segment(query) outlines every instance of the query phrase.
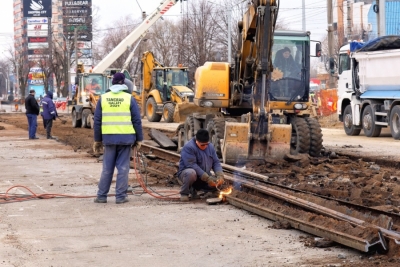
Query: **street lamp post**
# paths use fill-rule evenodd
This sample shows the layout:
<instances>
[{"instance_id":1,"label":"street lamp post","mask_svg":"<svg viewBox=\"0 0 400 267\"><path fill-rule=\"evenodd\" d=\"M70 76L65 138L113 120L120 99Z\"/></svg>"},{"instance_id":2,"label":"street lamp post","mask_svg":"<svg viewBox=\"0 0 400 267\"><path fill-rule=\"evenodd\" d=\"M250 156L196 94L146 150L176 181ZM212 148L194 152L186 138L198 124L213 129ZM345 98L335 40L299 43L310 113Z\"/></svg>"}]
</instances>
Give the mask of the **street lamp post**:
<instances>
[{"instance_id":1,"label":"street lamp post","mask_svg":"<svg viewBox=\"0 0 400 267\"><path fill-rule=\"evenodd\" d=\"M68 94L69 98L71 98L70 94L69 85L71 80L70 77L70 59L69 48L69 44L68 40L65 36L63 33L62 35L65 41L65 48L67 60L66 72L67 70L66 76L67 78L65 82L64 81L64 85L68 90Z\"/></svg>"}]
</instances>

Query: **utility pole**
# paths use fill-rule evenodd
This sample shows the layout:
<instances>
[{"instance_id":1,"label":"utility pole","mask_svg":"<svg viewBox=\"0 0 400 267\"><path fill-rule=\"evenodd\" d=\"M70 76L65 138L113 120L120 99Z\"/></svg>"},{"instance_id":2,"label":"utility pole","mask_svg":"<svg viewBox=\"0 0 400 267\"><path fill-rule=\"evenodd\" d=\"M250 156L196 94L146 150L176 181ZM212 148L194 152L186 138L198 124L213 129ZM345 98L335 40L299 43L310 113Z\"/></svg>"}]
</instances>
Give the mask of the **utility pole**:
<instances>
[{"instance_id":1,"label":"utility pole","mask_svg":"<svg viewBox=\"0 0 400 267\"><path fill-rule=\"evenodd\" d=\"M329 55L329 59L330 63L333 62L334 48L333 21L333 7L332 0L327 0L327 9L328 29L328 41ZM333 69L330 70L329 81L329 88L334 88L335 86L335 81L333 75Z\"/></svg>"},{"instance_id":2,"label":"utility pole","mask_svg":"<svg viewBox=\"0 0 400 267\"><path fill-rule=\"evenodd\" d=\"M228 17L228 63L231 64L231 57L232 59L231 51L232 53L231 44L231 20L232 7L229 5L227 17Z\"/></svg>"},{"instance_id":3,"label":"utility pole","mask_svg":"<svg viewBox=\"0 0 400 267\"><path fill-rule=\"evenodd\" d=\"M386 35L386 0L377 0L376 3L377 8L378 6L378 11L376 12L377 16L378 28L378 37Z\"/></svg>"},{"instance_id":4,"label":"utility pole","mask_svg":"<svg viewBox=\"0 0 400 267\"><path fill-rule=\"evenodd\" d=\"M75 55L76 73L76 77L79 75L77 75L78 73L78 53L77 38L77 27L75 27L74 30L74 41Z\"/></svg>"},{"instance_id":5,"label":"utility pole","mask_svg":"<svg viewBox=\"0 0 400 267\"><path fill-rule=\"evenodd\" d=\"M306 24L305 9L305 0L302 0L302 31L306 31Z\"/></svg>"},{"instance_id":6,"label":"utility pole","mask_svg":"<svg viewBox=\"0 0 400 267\"><path fill-rule=\"evenodd\" d=\"M347 0L347 41L350 42L352 41L352 22L351 5L350 0Z\"/></svg>"}]
</instances>

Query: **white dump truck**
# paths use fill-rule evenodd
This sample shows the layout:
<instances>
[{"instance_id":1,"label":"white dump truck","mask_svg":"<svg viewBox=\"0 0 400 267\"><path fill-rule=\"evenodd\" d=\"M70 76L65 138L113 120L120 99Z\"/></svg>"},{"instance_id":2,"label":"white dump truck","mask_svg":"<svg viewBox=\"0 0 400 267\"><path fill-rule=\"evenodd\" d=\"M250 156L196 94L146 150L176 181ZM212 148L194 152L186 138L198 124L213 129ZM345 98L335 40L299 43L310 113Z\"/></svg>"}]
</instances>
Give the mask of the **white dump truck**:
<instances>
[{"instance_id":1,"label":"white dump truck","mask_svg":"<svg viewBox=\"0 0 400 267\"><path fill-rule=\"evenodd\" d=\"M400 36L384 36L372 40L365 44L353 42L342 47L339 52L338 99L337 107L339 118L343 123L345 131L347 135L359 135L362 129L365 135L369 137L376 137L380 135L382 127L390 127L391 133L394 139L400 139Z\"/></svg>"}]
</instances>

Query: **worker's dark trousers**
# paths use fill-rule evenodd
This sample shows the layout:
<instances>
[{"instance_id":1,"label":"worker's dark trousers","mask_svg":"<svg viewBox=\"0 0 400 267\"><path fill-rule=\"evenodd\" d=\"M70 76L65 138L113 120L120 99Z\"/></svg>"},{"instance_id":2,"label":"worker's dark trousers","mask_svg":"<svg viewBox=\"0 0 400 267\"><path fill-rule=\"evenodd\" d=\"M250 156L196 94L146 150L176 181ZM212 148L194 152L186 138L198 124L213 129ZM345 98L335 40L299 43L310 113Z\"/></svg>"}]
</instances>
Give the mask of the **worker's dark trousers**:
<instances>
[{"instance_id":1,"label":"worker's dark trousers","mask_svg":"<svg viewBox=\"0 0 400 267\"><path fill-rule=\"evenodd\" d=\"M182 183L181 189L180 192L181 195L188 195L192 192L189 192L192 186L194 190L198 191L211 192L217 190L215 189L217 188L208 186L208 183L205 182L198 178L196 173L194 169L190 168L187 168L181 172L178 178L179 178Z\"/></svg>"},{"instance_id":2,"label":"worker's dark trousers","mask_svg":"<svg viewBox=\"0 0 400 267\"><path fill-rule=\"evenodd\" d=\"M183 195L189 195L190 193L190 188L197 178L197 175L194 169L190 168L183 170L180 174L178 178L179 178L183 185L181 187L180 194Z\"/></svg>"},{"instance_id":3,"label":"worker's dark trousers","mask_svg":"<svg viewBox=\"0 0 400 267\"><path fill-rule=\"evenodd\" d=\"M128 178L130 167L130 157L131 145L104 145L103 168L98 186L98 191L97 193L98 199L106 199L110 188L115 168L117 168L116 189L116 200L120 200L124 199L127 195L128 183Z\"/></svg>"},{"instance_id":4,"label":"worker's dark trousers","mask_svg":"<svg viewBox=\"0 0 400 267\"><path fill-rule=\"evenodd\" d=\"M44 126L46 130L47 138L50 138L51 136L51 132L53 121L53 119L44 119L43 122L44 122Z\"/></svg>"}]
</instances>

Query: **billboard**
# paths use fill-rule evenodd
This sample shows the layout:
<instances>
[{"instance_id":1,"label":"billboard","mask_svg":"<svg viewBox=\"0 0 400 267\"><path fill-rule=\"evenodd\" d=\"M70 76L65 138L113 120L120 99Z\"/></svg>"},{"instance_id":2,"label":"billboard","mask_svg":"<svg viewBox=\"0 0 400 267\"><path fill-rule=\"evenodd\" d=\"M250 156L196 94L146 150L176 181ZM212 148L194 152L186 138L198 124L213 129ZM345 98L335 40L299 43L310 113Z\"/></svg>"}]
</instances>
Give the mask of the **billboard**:
<instances>
[{"instance_id":1,"label":"billboard","mask_svg":"<svg viewBox=\"0 0 400 267\"><path fill-rule=\"evenodd\" d=\"M77 17L84 16L90 16L92 14L91 10L92 12L91 8L64 8L63 11L63 15L66 16L72 16Z\"/></svg>"},{"instance_id":2,"label":"billboard","mask_svg":"<svg viewBox=\"0 0 400 267\"><path fill-rule=\"evenodd\" d=\"M45 49L49 48L49 44L48 42L44 42L42 43L28 43L28 48L29 50L36 49Z\"/></svg>"},{"instance_id":3,"label":"billboard","mask_svg":"<svg viewBox=\"0 0 400 267\"><path fill-rule=\"evenodd\" d=\"M48 42L48 38L46 37L28 37L28 43L41 43Z\"/></svg>"},{"instance_id":4,"label":"billboard","mask_svg":"<svg viewBox=\"0 0 400 267\"><path fill-rule=\"evenodd\" d=\"M48 36L48 31L27 31L27 36L30 37L41 37Z\"/></svg>"},{"instance_id":5,"label":"billboard","mask_svg":"<svg viewBox=\"0 0 400 267\"><path fill-rule=\"evenodd\" d=\"M92 17L90 16L78 16L74 17L64 17L63 19L63 23L64 25L75 24L91 24L92 22Z\"/></svg>"},{"instance_id":6,"label":"billboard","mask_svg":"<svg viewBox=\"0 0 400 267\"><path fill-rule=\"evenodd\" d=\"M29 61L36 60L44 59L48 59L49 57L49 55L40 54L37 54L33 55L28 55L27 57Z\"/></svg>"},{"instance_id":7,"label":"billboard","mask_svg":"<svg viewBox=\"0 0 400 267\"><path fill-rule=\"evenodd\" d=\"M23 0L23 16L26 17L52 17L52 0Z\"/></svg>"},{"instance_id":8,"label":"billboard","mask_svg":"<svg viewBox=\"0 0 400 267\"><path fill-rule=\"evenodd\" d=\"M48 24L49 20L48 18L42 17L39 17L35 18L28 18L27 20L27 24Z\"/></svg>"},{"instance_id":9,"label":"billboard","mask_svg":"<svg viewBox=\"0 0 400 267\"><path fill-rule=\"evenodd\" d=\"M91 41L92 39L92 34L90 33L82 33L78 32L77 36L77 40L80 41ZM68 33L67 35L67 39L70 40L74 40L74 33L72 32L73 33Z\"/></svg>"},{"instance_id":10,"label":"billboard","mask_svg":"<svg viewBox=\"0 0 400 267\"><path fill-rule=\"evenodd\" d=\"M78 8L87 7L91 7L92 5L92 1L90 0L63 0L63 7L74 8L80 7Z\"/></svg>"},{"instance_id":11,"label":"billboard","mask_svg":"<svg viewBox=\"0 0 400 267\"><path fill-rule=\"evenodd\" d=\"M27 30L35 31L48 30L48 24L31 24L27 25Z\"/></svg>"}]
</instances>

